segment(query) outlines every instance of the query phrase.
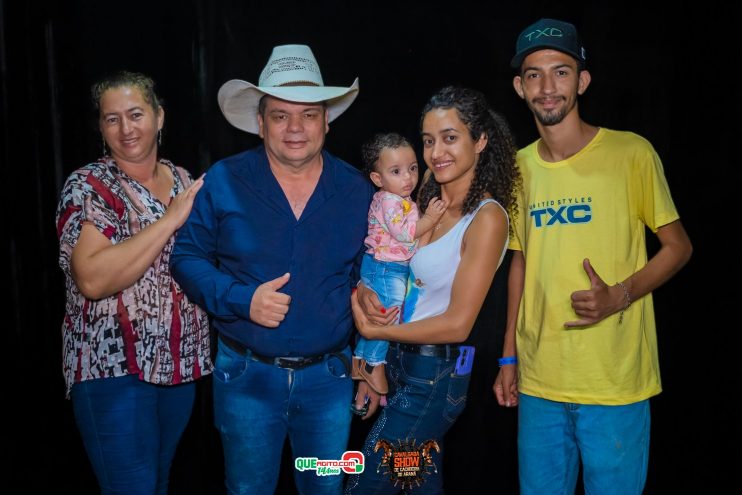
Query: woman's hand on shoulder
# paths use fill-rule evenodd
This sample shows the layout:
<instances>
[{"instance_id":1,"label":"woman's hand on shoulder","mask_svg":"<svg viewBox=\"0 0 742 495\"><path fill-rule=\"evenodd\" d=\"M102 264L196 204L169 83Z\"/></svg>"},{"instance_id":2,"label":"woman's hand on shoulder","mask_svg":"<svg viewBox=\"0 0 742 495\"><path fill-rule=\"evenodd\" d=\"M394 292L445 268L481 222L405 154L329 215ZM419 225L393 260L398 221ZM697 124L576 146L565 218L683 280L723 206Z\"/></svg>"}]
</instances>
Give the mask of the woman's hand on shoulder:
<instances>
[{"instance_id":1,"label":"woman's hand on shoulder","mask_svg":"<svg viewBox=\"0 0 742 495\"><path fill-rule=\"evenodd\" d=\"M183 225L187 219L192 208L197 192L203 187L205 174L203 174L186 188L186 189L172 199L165 215L163 219L167 218L170 221L174 222L176 229Z\"/></svg>"}]
</instances>

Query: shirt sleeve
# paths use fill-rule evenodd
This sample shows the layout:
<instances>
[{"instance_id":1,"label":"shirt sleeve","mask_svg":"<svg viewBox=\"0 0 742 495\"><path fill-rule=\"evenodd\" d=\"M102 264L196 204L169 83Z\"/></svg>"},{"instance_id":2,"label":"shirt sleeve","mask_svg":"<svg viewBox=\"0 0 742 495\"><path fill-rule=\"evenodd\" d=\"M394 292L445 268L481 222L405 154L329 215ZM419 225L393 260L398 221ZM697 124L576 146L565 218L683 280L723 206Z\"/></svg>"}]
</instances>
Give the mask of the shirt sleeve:
<instances>
[{"instance_id":1,"label":"shirt sleeve","mask_svg":"<svg viewBox=\"0 0 742 495\"><path fill-rule=\"evenodd\" d=\"M647 142L647 149L643 150L638 158L639 173L634 176L640 180L635 186L642 194L639 202L641 209L638 213L640 218L646 226L656 233L657 229L678 219L679 215L673 202L661 160L651 145Z\"/></svg>"},{"instance_id":2,"label":"shirt sleeve","mask_svg":"<svg viewBox=\"0 0 742 495\"><path fill-rule=\"evenodd\" d=\"M197 194L190 215L186 222L177 232L175 246L170 260L173 277L180 285L189 298L213 316L228 321L239 319L250 319L250 308L253 295L258 285L245 283L230 274L219 269L216 253L218 244L219 218L216 207L219 185L207 175L204 185Z\"/></svg>"},{"instance_id":3,"label":"shirt sleeve","mask_svg":"<svg viewBox=\"0 0 742 495\"><path fill-rule=\"evenodd\" d=\"M187 170L182 167L176 166L174 168L177 175L181 187L178 188L177 193L183 192L187 188L192 184L194 180L192 174Z\"/></svg>"},{"instance_id":4,"label":"shirt sleeve","mask_svg":"<svg viewBox=\"0 0 742 495\"><path fill-rule=\"evenodd\" d=\"M123 207L116 204L116 199L105 185L88 170L79 170L70 175L63 188L57 210L56 219L60 246L59 265L66 274L71 276L70 260L72 252L79 238L83 224L88 223L92 225L114 244L121 241L118 226L120 222L119 215L123 215Z\"/></svg>"}]
</instances>

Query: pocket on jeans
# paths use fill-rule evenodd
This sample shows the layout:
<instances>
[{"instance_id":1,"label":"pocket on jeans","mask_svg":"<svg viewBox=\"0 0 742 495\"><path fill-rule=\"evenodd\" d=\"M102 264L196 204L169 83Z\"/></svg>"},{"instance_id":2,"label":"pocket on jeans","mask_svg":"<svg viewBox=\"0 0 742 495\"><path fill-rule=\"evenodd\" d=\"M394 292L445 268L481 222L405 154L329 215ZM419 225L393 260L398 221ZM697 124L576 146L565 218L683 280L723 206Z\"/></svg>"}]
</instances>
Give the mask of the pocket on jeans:
<instances>
[{"instance_id":1,"label":"pocket on jeans","mask_svg":"<svg viewBox=\"0 0 742 495\"><path fill-rule=\"evenodd\" d=\"M466 403L470 374L462 376L450 375L448 390L446 400L446 405L443 414L444 418L452 424L464 410Z\"/></svg>"},{"instance_id":2,"label":"pocket on jeans","mask_svg":"<svg viewBox=\"0 0 742 495\"><path fill-rule=\"evenodd\" d=\"M324 365L329 374L334 377L340 379L345 379L349 377L350 371L349 367L350 359L347 354L344 353L343 355L347 360L348 365L340 357L335 355L331 355L325 360Z\"/></svg>"},{"instance_id":3,"label":"pocket on jeans","mask_svg":"<svg viewBox=\"0 0 742 495\"><path fill-rule=\"evenodd\" d=\"M439 362L438 358L432 357L421 356L417 354L401 351L399 355L399 364L402 375L406 382L419 383L429 385L435 382L439 377Z\"/></svg>"},{"instance_id":4,"label":"pocket on jeans","mask_svg":"<svg viewBox=\"0 0 742 495\"><path fill-rule=\"evenodd\" d=\"M214 363L213 374L214 378L225 384L233 382L244 376L248 366L248 362L246 358L230 351L220 350L217 352L217 356Z\"/></svg>"}]
</instances>

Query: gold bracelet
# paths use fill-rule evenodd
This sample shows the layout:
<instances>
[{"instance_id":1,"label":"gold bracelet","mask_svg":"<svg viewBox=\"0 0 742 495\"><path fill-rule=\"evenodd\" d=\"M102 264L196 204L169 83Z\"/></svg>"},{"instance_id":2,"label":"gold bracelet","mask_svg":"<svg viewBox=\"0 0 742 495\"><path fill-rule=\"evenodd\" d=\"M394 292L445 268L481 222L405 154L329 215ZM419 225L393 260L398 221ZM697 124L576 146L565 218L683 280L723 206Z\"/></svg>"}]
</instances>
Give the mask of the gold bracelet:
<instances>
[{"instance_id":1,"label":"gold bracelet","mask_svg":"<svg viewBox=\"0 0 742 495\"><path fill-rule=\"evenodd\" d=\"M617 282L617 286L618 284L622 289L624 293L626 300L626 304L622 310L621 311L619 317L619 322L617 323L621 324L623 320L624 311L631 305L632 301L628 291L623 282Z\"/></svg>"}]
</instances>

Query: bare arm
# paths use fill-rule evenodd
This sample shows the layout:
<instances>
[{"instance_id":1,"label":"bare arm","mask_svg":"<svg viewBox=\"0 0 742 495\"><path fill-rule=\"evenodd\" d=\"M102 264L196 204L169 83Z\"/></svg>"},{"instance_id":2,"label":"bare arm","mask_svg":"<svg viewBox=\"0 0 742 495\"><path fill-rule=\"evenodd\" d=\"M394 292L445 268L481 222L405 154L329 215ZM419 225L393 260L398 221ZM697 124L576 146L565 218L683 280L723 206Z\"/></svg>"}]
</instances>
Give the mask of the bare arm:
<instances>
[{"instance_id":1,"label":"bare arm","mask_svg":"<svg viewBox=\"0 0 742 495\"><path fill-rule=\"evenodd\" d=\"M516 356L516 329L518 314L524 286L525 268L525 261L522 251L514 250L512 256L508 280L507 319L503 348L503 356ZM516 405L518 400L517 383L517 364L510 364L500 368L494 387L495 394L499 404L510 407Z\"/></svg>"},{"instance_id":2,"label":"bare arm","mask_svg":"<svg viewBox=\"0 0 742 495\"><path fill-rule=\"evenodd\" d=\"M432 197L423 216L416 222L415 236L415 240L421 237L425 234L431 231L439 222L446 210L448 205L447 202L436 197Z\"/></svg>"},{"instance_id":3,"label":"bare arm","mask_svg":"<svg viewBox=\"0 0 742 495\"><path fill-rule=\"evenodd\" d=\"M640 298L664 284L682 268L689 260L692 254L692 244L681 222L678 220L657 229L657 236L661 244L661 248L649 261L644 267L624 281L632 300Z\"/></svg>"},{"instance_id":4,"label":"bare arm","mask_svg":"<svg viewBox=\"0 0 742 495\"><path fill-rule=\"evenodd\" d=\"M462 256L454 279L449 307L444 313L424 320L398 325L384 327L372 324L364 314L355 295L352 299L354 316L358 330L367 338L389 340L399 342L437 344L462 342L468 337L488 291L497 268L501 251L507 240L507 222L505 214L498 206L485 206L476 216L465 235Z\"/></svg>"},{"instance_id":5,"label":"bare arm","mask_svg":"<svg viewBox=\"0 0 742 495\"><path fill-rule=\"evenodd\" d=\"M665 283L687 263L692 253L692 245L680 221L678 220L657 229L657 234L661 247L645 266L624 280L623 283L632 301L637 300ZM584 326L594 324L626 307L627 300L623 288L618 284L609 286L597 275L587 259L583 263L591 282L591 289L582 291L577 291L572 294L572 306L580 319L565 323L567 327Z\"/></svg>"},{"instance_id":6,"label":"bare arm","mask_svg":"<svg viewBox=\"0 0 742 495\"><path fill-rule=\"evenodd\" d=\"M506 330L503 348L503 356L512 356L516 355L515 335L519 308L524 288L525 268L525 259L522 251L513 251L508 279L507 314Z\"/></svg>"},{"instance_id":7,"label":"bare arm","mask_svg":"<svg viewBox=\"0 0 742 495\"><path fill-rule=\"evenodd\" d=\"M191 209L194 197L203 184L203 178L199 178L184 191L172 200L165 215L130 238L118 244L114 245L90 223L84 224L71 256L71 274L82 294L89 299L98 299L112 295L134 284L154 261L172 235L185 221Z\"/></svg>"}]
</instances>

